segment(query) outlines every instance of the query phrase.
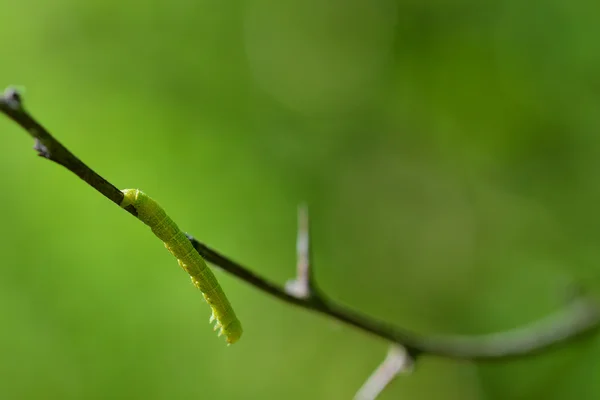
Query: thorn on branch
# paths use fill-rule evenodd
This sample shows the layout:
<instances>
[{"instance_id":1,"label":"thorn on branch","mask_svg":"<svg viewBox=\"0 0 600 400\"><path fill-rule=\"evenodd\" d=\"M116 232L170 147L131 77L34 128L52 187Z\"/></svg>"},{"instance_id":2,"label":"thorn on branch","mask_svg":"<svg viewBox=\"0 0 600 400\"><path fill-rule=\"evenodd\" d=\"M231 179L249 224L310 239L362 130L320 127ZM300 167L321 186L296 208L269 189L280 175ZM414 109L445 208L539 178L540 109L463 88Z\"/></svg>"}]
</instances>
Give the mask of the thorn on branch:
<instances>
[{"instance_id":1,"label":"thorn on branch","mask_svg":"<svg viewBox=\"0 0 600 400\"><path fill-rule=\"evenodd\" d=\"M401 373L409 373L413 371L414 361L403 346L393 345L389 349L386 358L367 380L355 395L354 400L375 400L388 385Z\"/></svg>"},{"instance_id":2,"label":"thorn on branch","mask_svg":"<svg viewBox=\"0 0 600 400\"><path fill-rule=\"evenodd\" d=\"M308 209L305 204L298 205L298 226L296 247L297 255L297 269L296 278L288 281L285 286L286 293L302 299L306 299L315 295L315 286L312 277L310 253L309 220Z\"/></svg>"},{"instance_id":3,"label":"thorn on branch","mask_svg":"<svg viewBox=\"0 0 600 400\"><path fill-rule=\"evenodd\" d=\"M48 149L39 139L35 139L34 149L38 154L38 156L43 157L49 159L51 159L51 155Z\"/></svg>"}]
</instances>

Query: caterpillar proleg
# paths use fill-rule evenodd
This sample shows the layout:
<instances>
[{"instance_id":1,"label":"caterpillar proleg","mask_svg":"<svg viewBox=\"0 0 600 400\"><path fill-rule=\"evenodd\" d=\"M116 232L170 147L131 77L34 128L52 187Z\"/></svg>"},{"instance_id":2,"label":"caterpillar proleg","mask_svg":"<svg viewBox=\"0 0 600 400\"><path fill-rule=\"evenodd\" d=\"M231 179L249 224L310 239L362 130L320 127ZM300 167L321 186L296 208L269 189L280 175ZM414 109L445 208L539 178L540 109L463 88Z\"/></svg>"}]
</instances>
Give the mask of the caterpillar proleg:
<instances>
[{"instance_id":1,"label":"caterpillar proleg","mask_svg":"<svg viewBox=\"0 0 600 400\"><path fill-rule=\"evenodd\" d=\"M190 275L192 282L201 292L212 310L210 322L215 321L214 331L219 330L219 336L224 335L229 345L238 340L243 332L241 324L217 280L204 260L194 248L186 236L160 206L154 200L138 189L123 189L124 198L120 206L124 208L130 205L136 209L138 218L145 224L149 226L155 235L163 241L165 246L178 261L179 265Z\"/></svg>"}]
</instances>

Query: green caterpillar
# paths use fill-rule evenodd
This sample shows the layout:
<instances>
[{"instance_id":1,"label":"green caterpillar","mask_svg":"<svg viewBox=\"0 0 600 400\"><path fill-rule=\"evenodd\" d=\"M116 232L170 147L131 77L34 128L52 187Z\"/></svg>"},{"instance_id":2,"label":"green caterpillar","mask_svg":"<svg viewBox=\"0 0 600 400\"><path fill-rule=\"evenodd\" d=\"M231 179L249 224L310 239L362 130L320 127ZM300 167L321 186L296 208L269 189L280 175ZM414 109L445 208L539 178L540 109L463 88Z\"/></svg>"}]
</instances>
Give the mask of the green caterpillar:
<instances>
[{"instance_id":1,"label":"green caterpillar","mask_svg":"<svg viewBox=\"0 0 600 400\"><path fill-rule=\"evenodd\" d=\"M136 208L138 219L150 227L154 234L164 242L166 247L177 259L179 264L191 277L193 283L202 293L212 310L210 322L216 321L214 330L220 329L219 336L224 334L229 345L235 342L240 338L243 331L241 324L217 280L203 259L193 247L187 237L179 228L174 221L169 218L164 210L154 200L138 189L123 189L124 198L120 206L124 208L130 205Z\"/></svg>"}]
</instances>

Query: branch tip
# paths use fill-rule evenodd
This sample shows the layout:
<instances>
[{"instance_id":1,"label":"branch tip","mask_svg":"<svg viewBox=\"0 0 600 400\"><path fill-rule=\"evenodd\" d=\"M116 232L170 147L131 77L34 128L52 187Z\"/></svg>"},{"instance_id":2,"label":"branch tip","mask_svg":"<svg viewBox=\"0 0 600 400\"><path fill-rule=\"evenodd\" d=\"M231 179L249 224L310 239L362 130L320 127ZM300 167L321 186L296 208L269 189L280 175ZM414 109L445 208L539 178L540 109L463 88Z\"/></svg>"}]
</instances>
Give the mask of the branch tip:
<instances>
[{"instance_id":1,"label":"branch tip","mask_svg":"<svg viewBox=\"0 0 600 400\"><path fill-rule=\"evenodd\" d=\"M4 91L2 95L2 99L4 104L5 104L10 108L15 111L21 110L23 107L22 94L23 90L15 86L8 86Z\"/></svg>"}]
</instances>

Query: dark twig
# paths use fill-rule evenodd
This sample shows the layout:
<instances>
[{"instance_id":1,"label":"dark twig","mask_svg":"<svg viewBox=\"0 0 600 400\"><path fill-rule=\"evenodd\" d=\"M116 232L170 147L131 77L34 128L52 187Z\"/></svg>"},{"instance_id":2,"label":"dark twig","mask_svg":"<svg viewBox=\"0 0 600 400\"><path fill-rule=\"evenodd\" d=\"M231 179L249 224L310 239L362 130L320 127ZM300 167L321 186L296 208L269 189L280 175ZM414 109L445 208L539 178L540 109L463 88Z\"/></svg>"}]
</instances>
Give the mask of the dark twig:
<instances>
[{"instance_id":1,"label":"dark twig","mask_svg":"<svg viewBox=\"0 0 600 400\"><path fill-rule=\"evenodd\" d=\"M308 244L299 251L306 258L300 276L308 282L309 296L300 296L290 293L280 285L272 283L189 236L195 248L206 260L259 289L284 301L325 315L338 320L404 347L412 359L423 353L460 359L485 360L493 360L527 355L541 351L592 330L597 327L600 321L600 314L596 302L586 297L579 297L569 302L564 308L553 315L538 322L517 330L475 337L428 336L414 333L364 315L342 306L330 300L320 291L315 291L315 286L309 269ZM0 111L24 128L36 141L36 149L40 155L67 168L116 204L121 204L122 194L118 189L93 171L50 135L48 131L26 112L19 95L15 90L8 88L0 98ZM298 229L302 236L304 231L308 240L308 218L306 217L306 230L302 226ZM129 212L135 215L135 210L128 209Z\"/></svg>"}]
</instances>

